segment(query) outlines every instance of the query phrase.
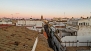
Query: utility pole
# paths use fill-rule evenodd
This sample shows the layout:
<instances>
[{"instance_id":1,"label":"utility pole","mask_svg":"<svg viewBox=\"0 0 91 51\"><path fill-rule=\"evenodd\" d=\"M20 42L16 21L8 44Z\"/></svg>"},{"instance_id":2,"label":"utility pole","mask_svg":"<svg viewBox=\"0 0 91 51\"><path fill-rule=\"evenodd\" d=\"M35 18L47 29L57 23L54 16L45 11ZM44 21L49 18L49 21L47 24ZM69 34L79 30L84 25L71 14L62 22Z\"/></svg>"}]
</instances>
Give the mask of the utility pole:
<instances>
[{"instance_id":1,"label":"utility pole","mask_svg":"<svg viewBox=\"0 0 91 51\"><path fill-rule=\"evenodd\" d=\"M16 14L18 18L18 14L20 13L16 13Z\"/></svg>"},{"instance_id":2,"label":"utility pole","mask_svg":"<svg viewBox=\"0 0 91 51\"><path fill-rule=\"evenodd\" d=\"M16 13L17 17L18 20L18 17L19 13Z\"/></svg>"},{"instance_id":3,"label":"utility pole","mask_svg":"<svg viewBox=\"0 0 91 51\"><path fill-rule=\"evenodd\" d=\"M11 14L12 18L13 20L13 14Z\"/></svg>"}]
</instances>

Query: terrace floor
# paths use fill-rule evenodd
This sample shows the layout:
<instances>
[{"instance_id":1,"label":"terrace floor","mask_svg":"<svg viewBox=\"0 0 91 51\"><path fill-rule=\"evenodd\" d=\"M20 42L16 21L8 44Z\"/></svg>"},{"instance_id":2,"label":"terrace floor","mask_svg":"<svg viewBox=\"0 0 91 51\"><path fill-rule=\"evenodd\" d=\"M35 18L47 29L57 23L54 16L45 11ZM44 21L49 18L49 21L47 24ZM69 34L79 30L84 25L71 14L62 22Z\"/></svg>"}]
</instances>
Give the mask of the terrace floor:
<instances>
[{"instance_id":1,"label":"terrace floor","mask_svg":"<svg viewBox=\"0 0 91 51\"><path fill-rule=\"evenodd\" d=\"M83 46L81 47L67 47L67 51L72 51L83 50L89 50L91 48L86 46L85 47Z\"/></svg>"}]
</instances>

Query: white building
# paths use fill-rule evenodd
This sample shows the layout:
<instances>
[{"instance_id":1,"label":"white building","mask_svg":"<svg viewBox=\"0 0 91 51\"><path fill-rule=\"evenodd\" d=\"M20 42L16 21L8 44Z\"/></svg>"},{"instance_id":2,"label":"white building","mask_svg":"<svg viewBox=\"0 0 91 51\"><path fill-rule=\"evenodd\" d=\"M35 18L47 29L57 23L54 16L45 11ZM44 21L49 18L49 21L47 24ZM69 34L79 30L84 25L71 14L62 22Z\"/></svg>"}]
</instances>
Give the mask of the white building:
<instances>
[{"instance_id":1,"label":"white building","mask_svg":"<svg viewBox=\"0 0 91 51\"><path fill-rule=\"evenodd\" d=\"M77 26L78 24L78 20L80 19L76 18L72 18L67 20L67 24L70 25Z\"/></svg>"},{"instance_id":2,"label":"white building","mask_svg":"<svg viewBox=\"0 0 91 51\"><path fill-rule=\"evenodd\" d=\"M67 21L69 19L67 18L62 18L58 17L60 18L54 18L51 20L56 21Z\"/></svg>"},{"instance_id":3,"label":"white building","mask_svg":"<svg viewBox=\"0 0 91 51\"><path fill-rule=\"evenodd\" d=\"M82 19L78 21L79 29L77 34L79 35L77 36L91 36L91 18L87 19Z\"/></svg>"},{"instance_id":4,"label":"white building","mask_svg":"<svg viewBox=\"0 0 91 51\"><path fill-rule=\"evenodd\" d=\"M36 21L24 20L18 20L18 23L17 21L16 26L24 26L28 28L28 29L35 30L41 32L42 27L43 23L43 21Z\"/></svg>"},{"instance_id":5,"label":"white building","mask_svg":"<svg viewBox=\"0 0 91 51\"><path fill-rule=\"evenodd\" d=\"M67 33L62 33L61 31L61 36L64 36L62 37L61 38L62 44L65 46L91 46L91 18L87 19L84 19L78 20L78 28L77 29L75 28L70 27L70 28L63 30L64 31Z\"/></svg>"},{"instance_id":6,"label":"white building","mask_svg":"<svg viewBox=\"0 0 91 51\"><path fill-rule=\"evenodd\" d=\"M12 23L11 19L7 18L3 18L0 20L0 24L3 25L12 25Z\"/></svg>"},{"instance_id":7,"label":"white building","mask_svg":"<svg viewBox=\"0 0 91 51\"><path fill-rule=\"evenodd\" d=\"M66 28L65 24L63 22L59 21L52 21L54 22L49 22L49 24L53 25L55 28L61 30Z\"/></svg>"}]
</instances>

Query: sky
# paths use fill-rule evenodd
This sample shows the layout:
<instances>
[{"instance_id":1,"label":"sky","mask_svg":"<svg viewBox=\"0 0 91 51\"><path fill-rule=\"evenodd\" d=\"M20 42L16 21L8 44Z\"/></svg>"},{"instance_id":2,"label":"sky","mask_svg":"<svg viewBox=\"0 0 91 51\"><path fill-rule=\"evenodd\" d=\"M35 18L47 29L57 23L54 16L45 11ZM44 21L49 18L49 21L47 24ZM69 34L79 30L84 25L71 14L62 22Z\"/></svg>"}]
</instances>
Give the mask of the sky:
<instances>
[{"instance_id":1,"label":"sky","mask_svg":"<svg viewBox=\"0 0 91 51\"><path fill-rule=\"evenodd\" d=\"M64 18L62 17L68 17L69 18L73 17L77 18L82 16L85 17L89 16L87 17L91 16L91 0L0 0L0 19L2 17L6 17L13 18L11 17L18 18L40 18L42 14L44 18L49 18L60 17Z\"/></svg>"}]
</instances>

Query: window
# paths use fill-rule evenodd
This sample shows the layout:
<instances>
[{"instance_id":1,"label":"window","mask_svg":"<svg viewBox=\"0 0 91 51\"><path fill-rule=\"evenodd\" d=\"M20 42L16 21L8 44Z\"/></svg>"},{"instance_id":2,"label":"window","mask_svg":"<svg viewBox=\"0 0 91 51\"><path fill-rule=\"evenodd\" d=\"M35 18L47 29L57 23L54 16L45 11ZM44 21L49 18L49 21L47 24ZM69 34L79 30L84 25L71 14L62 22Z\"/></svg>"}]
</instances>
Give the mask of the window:
<instances>
[{"instance_id":1,"label":"window","mask_svg":"<svg viewBox=\"0 0 91 51\"><path fill-rule=\"evenodd\" d=\"M87 26L87 23L86 24Z\"/></svg>"},{"instance_id":2,"label":"window","mask_svg":"<svg viewBox=\"0 0 91 51\"><path fill-rule=\"evenodd\" d=\"M81 23L78 24L81 25Z\"/></svg>"},{"instance_id":3,"label":"window","mask_svg":"<svg viewBox=\"0 0 91 51\"><path fill-rule=\"evenodd\" d=\"M82 23L81 24L82 26Z\"/></svg>"},{"instance_id":4,"label":"window","mask_svg":"<svg viewBox=\"0 0 91 51\"><path fill-rule=\"evenodd\" d=\"M85 22L82 24L85 25Z\"/></svg>"}]
</instances>

